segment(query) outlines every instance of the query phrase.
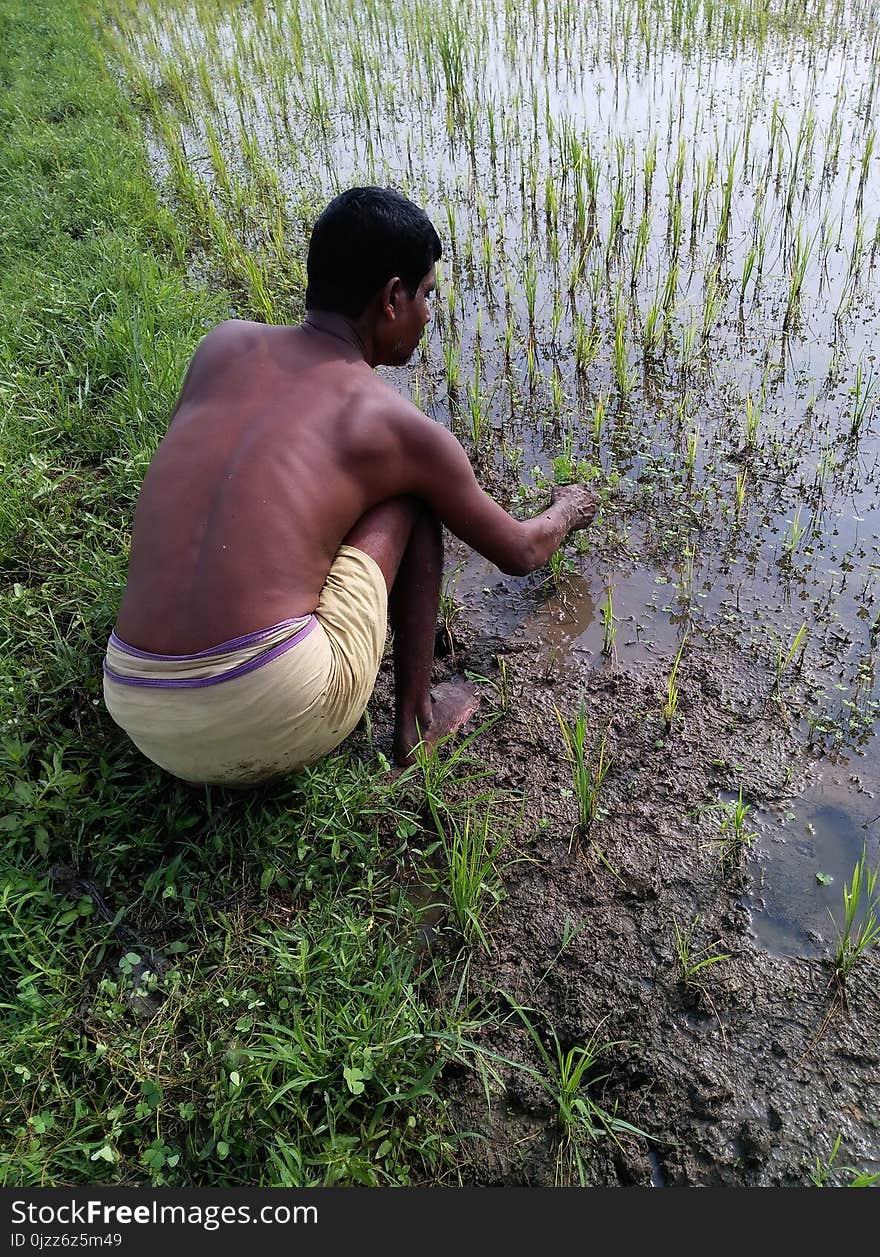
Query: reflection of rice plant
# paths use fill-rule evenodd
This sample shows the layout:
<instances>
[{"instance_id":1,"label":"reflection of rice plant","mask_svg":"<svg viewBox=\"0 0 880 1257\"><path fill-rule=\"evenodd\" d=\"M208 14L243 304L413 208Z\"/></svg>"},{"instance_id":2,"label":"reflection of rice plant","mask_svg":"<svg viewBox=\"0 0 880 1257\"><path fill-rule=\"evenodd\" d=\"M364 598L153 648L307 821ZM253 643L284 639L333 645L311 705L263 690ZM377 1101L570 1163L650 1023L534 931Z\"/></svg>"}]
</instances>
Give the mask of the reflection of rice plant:
<instances>
[{"instance_id":1,"label":"reflection of rice plant","mask_svg":"<svg viewBox=\"0 0 880 1257\"><path fill-rule=\"evenodd\" d=\"M854 965L868 949L880 943L880 896L876 889L879 869L867 870L866 865L866 851L863 847L862 855L855 865L850 885L844 885L844 923L842 929L835 924L838 934L838 942L834 957L835 973L840 981L844 982Z\"/></svg>"},{"instance_id":2,"label":"reflection of rice plant","mask_svg":"<svg viewBox=\"0 0 880 1257\"><path fill-rule=\"evenodd\" d=\"M575 795L578 807L578 820L581 831L586 833L599 812L599 799L603 783L611 767L611 761L607 754L607 730L591 750L587 745L587 719L583 700L573 723L566 722L557 706L555 710L565 745L567 757L572 770Z\"/></svg>"}]
</instances>

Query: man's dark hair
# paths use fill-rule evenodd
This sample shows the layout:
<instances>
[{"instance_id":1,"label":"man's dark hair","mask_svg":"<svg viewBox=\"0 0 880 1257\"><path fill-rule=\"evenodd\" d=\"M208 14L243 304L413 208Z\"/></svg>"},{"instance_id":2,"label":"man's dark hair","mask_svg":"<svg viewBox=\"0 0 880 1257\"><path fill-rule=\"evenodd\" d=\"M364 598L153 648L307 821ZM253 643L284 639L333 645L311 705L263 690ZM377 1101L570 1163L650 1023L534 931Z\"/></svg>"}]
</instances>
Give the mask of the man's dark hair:
<instances>
[{"instance_id":1,"label":"man's dark hair","mask_svg":"<svg viewBox=\"0 0 880 1257\"><path fill-rule=\"evenodd\" d=\"M442 252L439 236L424 211L395 189L370 186L350 188L330 201L315 223L310 240L307 259L306 308L336 313L355 319L362 313L371 299L391 277L399 276L411 297Z\"/></svg>"}]
</instances>

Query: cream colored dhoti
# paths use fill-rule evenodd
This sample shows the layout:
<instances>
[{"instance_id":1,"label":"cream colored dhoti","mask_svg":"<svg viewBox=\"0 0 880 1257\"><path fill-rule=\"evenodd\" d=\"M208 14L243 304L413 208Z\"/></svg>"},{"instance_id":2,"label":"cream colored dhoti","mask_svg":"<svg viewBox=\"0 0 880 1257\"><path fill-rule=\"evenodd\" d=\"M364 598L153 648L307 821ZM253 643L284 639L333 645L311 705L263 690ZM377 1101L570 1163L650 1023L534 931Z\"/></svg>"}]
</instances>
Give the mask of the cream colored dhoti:
<instances>
[{"instance_id":1,"label":"cream colored dhoti","mask_svg":"<svg viewBox=\"0 0 880 1257\"><path fill-rule=\"evenodd\" d=\"M315 761L339 745L358 723L373 690L386 639L387 591L383 574L372 556L345 544L339 548L314 613L188 656L160 656L134 649L112 634L104 663L104 698L109 713L148 758L179 778L200 784L250 785Z\"/></svg>"}]
</instances>

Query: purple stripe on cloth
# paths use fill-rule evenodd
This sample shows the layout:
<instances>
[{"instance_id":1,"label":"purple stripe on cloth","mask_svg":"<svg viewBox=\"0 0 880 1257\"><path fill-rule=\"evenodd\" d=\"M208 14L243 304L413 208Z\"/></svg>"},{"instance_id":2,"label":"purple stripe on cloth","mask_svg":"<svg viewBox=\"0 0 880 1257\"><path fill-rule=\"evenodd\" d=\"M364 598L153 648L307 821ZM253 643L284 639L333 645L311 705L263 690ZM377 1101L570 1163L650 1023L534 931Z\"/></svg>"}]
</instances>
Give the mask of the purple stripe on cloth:
<instances>
[{"instance_id":1,"label":"purple stripe on cloth","mask_svg":"<svg viewBox=\"0 0 880 1257\"><path fill-rule=\"evenodd\" d=\"M120 638L114 629L111 633L110 642L117 650L135 657L154 661L187 662L211 657L258 644L280 630L292 626L300 621L315 619L313 614L309 617L297 617L280 622L268 628L226 641L193 654L173 655L160 654L144 651L129 645Z\"/></svg>"},{"instance_id":2,"label":"purple stripe on cloth","mask_svg":"<svg viewBox=\"0 0 880 1257\"><path fill-rule=\"evenodd\" d=\"M304 640L317 625L317 619L313 614L304 626L291 637L262 654L217 676L202 678L146 678L132 677L117 673L109 667L105 658L103 665L104 674L113 682L131 686L151 688L197 688L215 685L243 676L271 662ZM218 652L216 647L212 651L202 652L196 656L169 656L153 655L134 650L130 652L140 657L162 661L185 661L204 657ZM270 629L262 633L249 635L250 639L261 640ZM283 624L274 627L280 628Z\"/></svg>"}]
</instances>

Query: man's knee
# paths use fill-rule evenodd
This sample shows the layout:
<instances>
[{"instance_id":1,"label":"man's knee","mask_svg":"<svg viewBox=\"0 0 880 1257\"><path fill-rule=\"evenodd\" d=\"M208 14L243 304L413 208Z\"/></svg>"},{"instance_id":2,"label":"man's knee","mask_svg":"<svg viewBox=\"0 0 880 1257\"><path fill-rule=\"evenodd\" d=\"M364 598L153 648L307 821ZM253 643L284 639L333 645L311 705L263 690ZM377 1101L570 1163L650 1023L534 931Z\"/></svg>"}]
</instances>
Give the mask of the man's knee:
<instances>
[{"instance_id":1,"label":"man's knee","mask_svg":"<svg viewBox=\"0 0 880 1257\"><path fill-rule=\"evenodd\" d=\"M383 501L369 509L357 522L343 540L343 544L352 546L370 555L382 570L386 585L390 591L404 552L410 540L415 526L425 511L423 504L417 499L405 495Z\"/></svg>"}]
</instances>

